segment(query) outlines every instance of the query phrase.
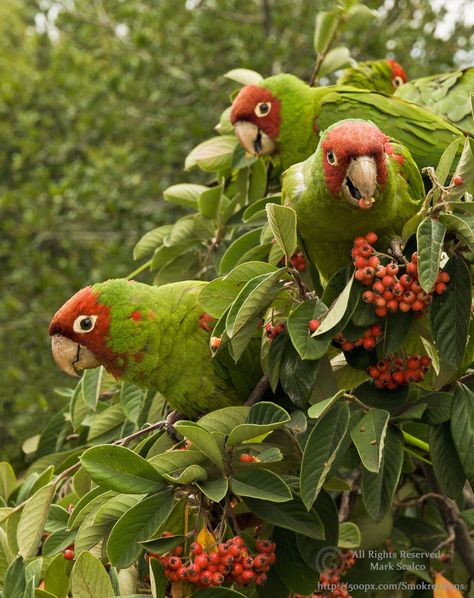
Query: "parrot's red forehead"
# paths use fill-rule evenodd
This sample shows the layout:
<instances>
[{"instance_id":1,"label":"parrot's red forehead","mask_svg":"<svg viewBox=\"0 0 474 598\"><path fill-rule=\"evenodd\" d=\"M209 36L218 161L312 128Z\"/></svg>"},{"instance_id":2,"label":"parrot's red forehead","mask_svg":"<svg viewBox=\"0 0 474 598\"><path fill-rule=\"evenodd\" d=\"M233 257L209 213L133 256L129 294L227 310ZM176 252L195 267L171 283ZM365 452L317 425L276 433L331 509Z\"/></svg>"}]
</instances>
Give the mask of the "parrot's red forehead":
<instances>
[{"instance_id":1,"label":"parrot's red forehead","mask_svg":"<svg viewBox=\"0 0 474 598\"><path fill-rule=\"evenodd\" d=\"M49 326L48 332L51 336L55 334L60 334L80 343L85 344L93 340L103 339L109 328L111 316L109 307L99 303L97 293L93 292L91 287L85 287L79 291L64 304L55 314ZM90 316L92 315L97 316L96 324L93 330L87 335L79 334L74 331L74 322L80 316Z\"/></svg>"},{"instance_id":2,"label":"parrot's red forehead","mask_svg":"<svg viewBox=\"0 0 474 598\"><path fill-rule=\"evenodd\" d=\"M331 150L335 152L339 163L343 157L349 158L365 155L375 155L384 153L384 148L387 138L377 126L368 122L343 122L330 129L324 139L322 146L324 152Z\"/></svg>"},{"instance_id":3,"label":"parrot's red forehead","mask_svg":"<svg viewBox=\"0 0 474 598\"><path fill-rule=\"evenodd\" d=\"M274 139L278 138L281 120L281 103L272 93L269 89L256 85L246 85L239 93L236 97L233 103L230 116L231 122L234 126L236 122L241 121L251 122L266 133L270 138ZM269 104L271 108L266 116L258 116L258 105L262 103Z\"/></svg>"},{"instance_id":4,"label":"parrot's red forehead","mask_svg":"<svg viewBox=\"0 0 474 598\"><path fill-rule=\"evenodd\" d=\"M391 68L392 72L392 76L393 78L398 76L402 79L404 83L406 83L408 79L406 73L401 65L393 60L394 59L387 59L387 62Z\"/></svg>"}]
</instances>

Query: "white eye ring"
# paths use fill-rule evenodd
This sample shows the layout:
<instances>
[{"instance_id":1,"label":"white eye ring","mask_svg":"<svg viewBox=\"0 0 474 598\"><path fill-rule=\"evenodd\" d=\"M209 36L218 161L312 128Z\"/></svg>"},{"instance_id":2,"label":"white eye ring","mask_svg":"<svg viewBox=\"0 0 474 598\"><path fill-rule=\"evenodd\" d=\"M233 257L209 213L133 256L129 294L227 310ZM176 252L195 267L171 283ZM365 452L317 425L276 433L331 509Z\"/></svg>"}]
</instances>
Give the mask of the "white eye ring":
<instances>
[{"instance_id":1,"label":"white eye ring","mask_svg":"<svg viewBox=\"0 0 474 598\"><path fill-rule=\"evenodd\" d=\"M337 160L335 152L332 150L328 150L327 153L327 160L330 165L335 165L337 164Z\"/></svg>"},{"instance_id":2,"label":"white eye ring","mask_svg":"<svg viewBox=\"0 0 474 598\"><path fill-rule=\"evenodd\" d=\"M85 334L90 332L94 329L97 318L97 315L79 315L75 320L73 324L73 331L80 334Z\"/></svg>"},{"instance_id":3,"label":"white eye ring","mask_svg":"<svg viewBox=\"0 0 474 598\"><path fill-rule=\"evenodd\" d=\"M255 110L255 114L259 117L264 117L268 115L270 113L271 109L271 102L260 102L256 105Z\"/></svg>"},{"instance_id":4,"label":"white eye ring","mask_svg":"<svg viewBox=\"0 0 474 598\"><path fill-rule=\"evenodd\" d=\"M401 76L396 76L392 79L392 83L395 88L399 87L404 84L404 82Z\"/></svg>"}]
</instances>

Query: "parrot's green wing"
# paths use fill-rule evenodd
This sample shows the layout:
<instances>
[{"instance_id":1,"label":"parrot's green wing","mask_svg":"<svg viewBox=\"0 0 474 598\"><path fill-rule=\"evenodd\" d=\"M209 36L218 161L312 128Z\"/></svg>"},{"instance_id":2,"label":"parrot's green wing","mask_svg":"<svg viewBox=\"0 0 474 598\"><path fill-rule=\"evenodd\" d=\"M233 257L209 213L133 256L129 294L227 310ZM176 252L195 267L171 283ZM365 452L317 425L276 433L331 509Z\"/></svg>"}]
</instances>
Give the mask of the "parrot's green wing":
<instances>
[{"instance_id":1,"label":"parrot's green wing","mask_svg":"<svg viewBox=\"0 0 474 598\"><path fill-rule=\"evenodd\" d=\"M463 132L458 128L430 111L413 103L400 98L347 87L340 87L336 86L321 92L317 122L322 131L339 120L351 118L370 120L376 124L387 135L396 139L408 148L412 156L419 168L437 165L445 149L456 139L463 136Z\"/></svg>"},{"instance_id":2,"label":"parrot's green wing","mask_svg":"<svg viewBox=\"0 0 474 598\"><path fill-rule=\"evenodd\" d=\"M359 89L369 90L382 93L393 94L392 71L390 66L386 60L379 61L372 61L362 62L352 67L345 69L337 81L337 85L343 85L355 87Z\"/></svg>"},{"instance_id":3,"label":"parrot's green wing","mask_svg":"<svg viewBox=\"0 0 474 598\"><path fill-rule=\"evenodd\" d=\"M470 95L474 90L474 67L467 69L445 74L417 79L403 85L395 91L396 96L416 103L426 107L455 124L460 128L474 136L474 120L472 116Z\"/></svg>"}]
</instances>

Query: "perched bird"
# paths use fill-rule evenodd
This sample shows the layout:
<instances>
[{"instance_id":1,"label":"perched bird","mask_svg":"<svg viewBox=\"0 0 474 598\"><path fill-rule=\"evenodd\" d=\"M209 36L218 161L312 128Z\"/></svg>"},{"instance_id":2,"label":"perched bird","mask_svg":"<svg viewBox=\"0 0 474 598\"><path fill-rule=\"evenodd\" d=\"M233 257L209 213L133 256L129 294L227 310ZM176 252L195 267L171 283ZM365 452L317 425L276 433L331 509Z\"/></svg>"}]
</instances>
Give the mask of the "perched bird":
<instances>
[{"instance_id":1,"label":"perched bird","mask_svg":"<svg viewBox=\"0 0 474 598\"><path fill-rule=\"evenodd\" d=\"M416 79L399 87L395 92L396 96L416 103L430 109L436 114L445 118L470 134L474 136L474 121L472 117L472 112L470 94L474 92L474 67L458 71Z\"/></svg>"},{"instance_id":2,"label":"perched bird","mask_svg":"<svg viewBox=\"0 0 474 598\"><path fill-rule=\"evenodd\" d=\"M370 119L387 134L406 146L419 167L436 166L443 152L450 143L463 135L462 131L430 111L400 98L344 86L311 87L291 74L281 74L263 80L256 85L247 85L239 93L233 102L230 118L241 145L251 154L279 156L281 169L285 169L294 164L304 160L314 152L318 144L320 131L345 118Z\"/></svg>"},{"instance_id":3,"label":"perched bird","mask_svg":"<svg viewBox=\"0 0 474 598\"><path fill-rule=\"evenodd\" d=\"M285 204L295 209L299 234L306 253L319 270L323 284L338 270L349 263L351 249L355 237L373 230L380 238L392 238L400 233L404 224L417 210L424 196L423 182L419 171L406 147L387 137L373 122L347 118L322 132L317 151L305 161L294 165L283 174L282 196Z\"/></svg>"},{"instance_id":4,"label":"perched bird","mask_svg":"<svg viewBox=\"0 0 474 598\"><path fill-rule=\"evenodd\" d=\"M348 85L354 87L392 95L399 87L406 83L408 79L403 67L392 59L361 62L352 67L346 68L337 81L337 85Z\"/></svg>"},{"instance_id":5,"label":"perched bird","mask_svg":"<svg viewBox=\"0 0 474 598\"><path fill-rule=\"evenodd\" d=\"M198 305L197 298L205 283L200 281L186 281L156 287L122 279L114 279L83 288L64 304L53 317L48 331L52 339L52 350L55 361L67 374L74 375L83 370L102 365L117 378L131 382L140 387L156 389L162 394L172 408L186 416L191 417L223 407L242 404L251 392L260 376L259 359L244 353L237 369L230 359L223 363L212 359L209 347L210 333L210 318Z\"/></svg>"}]
</instances>

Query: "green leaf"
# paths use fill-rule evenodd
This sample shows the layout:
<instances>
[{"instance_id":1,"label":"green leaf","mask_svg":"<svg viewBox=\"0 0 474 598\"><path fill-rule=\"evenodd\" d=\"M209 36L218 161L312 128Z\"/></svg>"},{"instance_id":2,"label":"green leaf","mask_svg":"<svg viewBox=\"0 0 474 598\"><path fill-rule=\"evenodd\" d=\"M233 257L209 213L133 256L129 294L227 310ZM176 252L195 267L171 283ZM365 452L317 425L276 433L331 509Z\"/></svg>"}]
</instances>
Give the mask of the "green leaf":
<instances>
[{"instance_id":1,"label":"green leaf","mask_svg":"<svg viewBox=\"0 0 474 598\"><path fill-rule=\"evenodd\" d=\"M298 547L296 533L275 527L273 534L273 538L276 543L276 562L274 566L276 572L285 585L294 593L306 595L311 595L319 579L319 575L307 565L301 557Z\"/></svg>"},{"instance_id":2,"label":"green leaf","mask_svg":"<svg viewBox=\"0 0 474 598\"><path fill-rule=\"evenodd\" d=\"M443 247L443 243L446 230L446 226L441 222L433 218L425 218L420 224L417 229L418 272L419 276L419 281L423 289L427 292L431 291L435 283L439 268L441 254Z\"/></svg>"},{"instance_id":3,"label":"green leaf","mask_svg":"<svg viewBox=\"0 0 474 598\"><path fill-rule=\"evenodd\" d=\"M451 277L447 287L447 291L441 295L435 295L430 310L431 327L440 358L456 368L463 358L467 340L469 326L471 305L471 278L469 269L461 257L454 255L448 261L444 269Z\"/></svg>"},{"instance_id":4,"label":"green leaf","mask_svg":"<svg viewBox=\"0 0 474 598\"><path fill-rule=\"evenodd\" d=\"M186 208L198 209L198 197L209 188L205 186L197 184L185 183L179 183L181 184L176 184L169 187L163 191L164 200ZM160 227L154 230L159 230L165 227ZM173 225L166 225L171 229Z\"/></svg>"},{"instance_id":5,"label":"green leaf","mask_svg":"<svg viewBox=\"0 0 474 598\"><path fill-rule=\"evenodd\" d=\"M309 321L316 319L320 320L328 310L325 304L318 298L314 298L305 301L297 305L296 309L292 310L287 320L287 326L291 341L300 356L302 360L313 360L320 359L327 351L333 337L330 333L321 337L313 337L308 328Z\"/></svg>"},{"instance_id":6,"label":"green leaf","mask_svg":"<svg viewBox=\"0 0 474 598\"><path fill-rule=\"evenodd\" d=\"M141 552L142 548L138 543L149 539L167 519L173 507L174 495L171 489L166 489L165 491L146 497L121 516L112 529L107 542L107 553L110 560L113 565L120 568L125 568L131 565Z\"/></svg>"},{"instance_id":7,"label":"green leaf","mask_svg":"<svg viewBox=\"0 0 474 598\"><path fill-rule=\"evenodd\" d=\"M286 272L286 268L282 268L274 272L258 276L248 282L241 291L231 306L226 319L226 331L230 339L233 337L250 321L260 315L263 311L282 290L281 278Z\"/></svg>"},{"instance_id":8,"label":"green leaf","mask_svg":"<svg viewBox=\"0 0 474 598\"><path fill-rule=\"evenodd\" d=\"M351 437L355 445L364 466L367 470L375 473L379 471L383 452L385 437L390 416L390 412L380 409L370 409L358 422L351 430Z\"/></svg>"},{"instance_id":9,"label":"green leaf","mask_svg":"<svg viewBox=\"0 0 474 598\"><path fill-rule=\"evenodd\" d=\"M75 531L60 530L53 533L47 537L43 544L42 549L42 557L50 557L62 552L69 546L74 543L74 540L76 533Z\"/></svg>"},{"instance_id":10,"label":"green leaf","mask_svg":"<svg viewBox=\"0 0 474 598\"><path fill-rule=\"evenodd\" d=\"M385 329L383 339L383 354L386 355L393 353L400 349L407 336L410 331L414 318L414 312L408 313L399 312L393 313L389 313L385 319Z\"/></svg>"},{"instance_id":11,"label":"green leaf","mask_svg":"<svg viewBox=\"0 0 474 598\"><path fill-rule=\"evenodd\" d=\"M451 171L452 165L456 156L459 145L461 141L461 138L458 138L449 145L444 151L441 157L435 172L438 179L443 185Z\"/></svg>"},{"instance_id":12,"label":"green leaf","mask_svg":"<svg viewBox=\"0 0 474 598\"><path fill-rule=\"evenodd\" d=\"M216 218L224 188L223 184L208 188L199 195L198 202L198 207L201 214L205 217L210 219L214 219Z\"/></svg>"},{"instance_id":13,"label":"green leaf","mask_svg":"<svg viewBox=\"0 0 474 598\"><path fill-rule=\"evenodd\" d=\"M296 212L290 207L271 203L266 205L266 210L269 223L275 239L283 252L289 257L294 253L297 247L296 220Z\"/></svg>"},{"instance_id":14,"label":"green leaf","mask_svg":"<svg viewBox=\"0 0 474 598\"><path fill-rule=\"evenodd\" d=\"M263 78L259 73L253 70L248 69L244 68L236 68L238 69L233 69L225 73L223 76L227 78L243 85L258 84Z\"/></svg>"},{"instance_id":15,"label":"green leaf","mask_svg":"<svg viewBox=\"0 0 474 598\"><path fill-rule=\"evenodd\" d=\"M468 190L474 179L474 155L472 139L466 136L464 143L464 147L455 171L453 177L459 176L463 179L463 183L454 187L450 192L449 197L449 201L461 198Z\"/></svg>"},{"instance_id":16,"label":"green leaf","mask_svg":"<svg viewBox=\"0 0 474 598\"><path fill-rule=\"evenodd\" d=\"M195 166L206 172L213 172L221 170L230 166L234 150L237 144L237 140L234 135L223 135L208 139L197 146L187 155L185 162L185 170L189 170Z\"/></svg>"},{"instance_id":17,"label":"green leaf","mask_svg":"<svg viewBox=\"0 0 474 598\"><path fill-rule=\"evenodd\" d=\"M196 447L192 446L184 451L168 450L152 457L150 461L153 465L161 474L168 473L187 467L194 464L201 464L205 462L206 456Z\"/></svg>"},{"instance_id":18,"label":"green leaf","mask_svg":"<svg viewBox=\"0 0 474 598\"><path fill-rule=\"evenodd\" d=\"M161 555L171 551L177 546L183 543L185 536L180 534L176 535L174 534L170 536L163 536L155 538L151 540L145 541L141 543L146 550L150 552L155 552Z\"/></svg>"},{"instance_id":19,"label":"green leaf","mask_svg":"<svg viewBox=\"0 0 474 598\"><path fill-rule=\"evenodd\" d=\"M322 335L329 331L333 331L346 315L346 313L353 311L357 302L353 300L353 295L352 291L354 278L352 277L347 283L342 291L329 309L320 326L312 336L314 338Z\"/></svg>"},{"instance_id":20,"label":"green leaf","mask_svg":"<svg viewBox=\"0 0 474 598\"><path fill-rule=\"evenodd\" d=\"M208 476L207 471L202 467L196 464L192 464L187 467L183 470L179 472L174 472L173 474L169 474L163 473L163 478L173 483L185 485L198 481L205 481Z\"/></svg>"},{"instance_id":21,"label":"green leaf","mask_svg":"<svg viewBox=\"0 0 474 598\"><path fill-rule=\"evenodd\" d=\"M125 416L121 404L112 404L101 412L94 415L90 418L90 423L89 432L87 438L89 442L97 439L114 430L124 422ZM109 436L102 440L108 440Z\"/></svg>"},{"instance_id":22,"label":"green leaf","mask_svg":"<svg viewBox=\"0 0 474 598\"><path fill-rule=\"evenodd\" d=\"M133 423L138 425L141 409L144 399L144 393L141 389L134 385L126 382L122 382L120 393L120 404L127 419Z\"/></svg>"},{"instance_id":23,"label":"green leaf","mask_svg":"<svg viewBox=\"0 0 474 598\"><path fill-rule=\"evenodd\" d=\"M9 566L6 572L3 586L4 598L8 598L9 597L14 598L22 596L26 586L25 573L25 568L24 559L19 555Z\"/></svg>"},{"instance_id":24,"label":"green leaf","mask_svg":"<svg viewBox=\"0 0 474 598\"><path fill-rule=\"evenodd\" d=\"M339 21L337 11L329 11L327 12L318 12L316 19L314 38L314 48L317 53L322 53L326 51L339 26Z\"/></svg>"},{"instance_id":25,"label":"green leaf","mask_svg":"<svg viewBox=\"0 0 474 598\"><path fill-rule=\"evenodd\" d=\"M343 397L347 390L342 389L334 395L328 399L322 400L311 406L308 410L308 416L314 419L318 419L326 414L330 409L336 401Z\"/></svg>"},{"instance_id":26,"label":"green leaf","mask_svg":"<svg viewBox=\"0 0 474 598\"><path fill-rule=\"evenodd\" d=\"M349 49L345 47L338 47L329 51L326 55L322 63L318 73L319 78L323 77L340 69L350 66L351 62L350 53Z\"/></svg>"},{"instance_id":27,"label":"green leaf","mask_svg":"<svg viewBox=\"0 0 474 598\"><path fill-rule=\"evenodd\" d=\"M207 498L214 502L220 502L224 498L227 493L228 489L228 479L224 477L219 477L221 478L209 479L204 481L200 481L196 482L196 486L200 489Z\"/></svg>"},{"instance_id":28,"label":"green leaf","mask_svg":"<svg viewBox=\"0 0 474 598\"><path fill-rule=\"evenodd\" d=\"M219 266L219 274L225 274L229 272L243 261L243 258L248 251L260 244L260 229L256 229L248 232L239 237L234 241L231 244L227 249L221 259Z\"/></svg>"},{"instance_id":29,"label":"green leaf","mask_svg":"<svg viewBox=\"0 0 474 598\"><path fill-rule=\"evenodd\" d=\"M194 446L221 469L224 469L224 464L222 454L216 441L209 431L194 422L188 421L180 421L175 424L176 431L192 442Z\"/></svg>"},{"instance_id":30,"label":"green leaf","mask_svg":"<svg viewBox=\"0 0 474 598\"><path fill-rule=\"evenodd\" d=\"M287 343L284 350L281 361L279 374L282 388L296 407L305 409L312 396L315 389L320 367L323 360L302 360L291 344Z\"/></svg>"},{"instance_id":31,"label":"green leaf","mask_svg":"<svg viewBox=\"0 0 474 598\"><path fill-rule=\"evenodd\" d=\"M401 433L397 428L391 427L387 429L380 471L376 473L371 472L364 468L362 471L361 488L363 502L367 512L374 521L381 521L392 506L392 501L400 476L403 460L403 438Z\"/></svg>"},{"instance_id":32,"label":"green leaf","mask_svg":"<svg viewBox=\"0 0 474 598\"><path fill-rule=\"evenodd\" d=\"M103 504L116 493L110 491L106 492L101 487L96 487L92 489L78 501L69 517L67 529L74 529L80 525L87 515L99 505Z\"/></svg>"},{"instance_id":33,"label":"green leaf","mask_svg":"<svg viewBox=\"0 0 474 598\"><path fill-rule=\"evenodd\" d=\"M429 439L431 459L436 477L444 493L454 499L460 498L465 481L465 474L462 465L458 456L448 422L430 427L430 432ZM460 422L454 422L458 426Z\"/></svg>"},{"instance_id":34,"label":"green leaf","mask_svg":"<svg viewBox=\"0 0 474 598\"><path fill-rule=\"evenodd\" d=\"M237 426L244 423L251 407L239 406L234 407L227 407L215 410L201 417L197 423L201 426L205 428L210 432L221 432L227 435Z\"/></svg>"},{"instance_id":35,"label":"green leaf","mask_svg":"<svg viewBox=\"0 0 474 598\"><path fill-rule=\"evenodd\" d=\"M67 598L69 589L69 578L72 567L72 562L65 559L63 554L59 554L52 559L46 571L44 579L44 584L45 590L49 592L54 596L58 598Z\"/></svg>"},{"instance_id":36,"label":"green leaf","mask_svg":"<svg viewBox=\"0 0 474 598\"><path fill-rule=\"evenodd\" d=\"M99 396L102 380L104 369L102 366L97 368L85 370L81 378L82 389L85 402L89 410L95 411L96 409L97 403Z\"/></svg>"},{"instance_id":37,"label":"green leaf","mask_svg":"<svg viewBox=\"0 0 474 598\"><path fill-rule=\"evenodd\" d=\"M55 484L51 483L39 489L27 502L21 514L17 530L17 537L19 553L25 560L33 557L36 553L47 520L48 514L55 492Z\"/></svg>"},{"instance_id":38,"label":"green leaf","mask_svg":"<svg viewBox=\"0 0 474 598\"><path fill-rule=\"evenodd\" d=\"M136 244L133 251L133 259L136 260L140 259L154 252L155 249L161 245L166 237L171 232L173 225L169 224L155 228L144 235Z\"/></svg>"},{"instance_id":39,"label":"green leaf","mask_svg":"<svg viewBox=\"0 0 474 598\"><path fill-rule=\"evenodd\" d=\"M84 452L81 458L82 464L93 481L104 488L128 494L159 492L166 485L159 473L151 464L128 448L118 446L104 445L91 448Z\"/></svg>"},{"instance_id":40,"label":"green leaf","mask_svg":"<svg viewBox=\"0 0 474 598\"><path fill-rule=\"evenodd\" d=\"M298 498L294 496L293 500L283 503L275 503L252 498L246 498L245 501L249 508L254 513L260 518L272 524L301 534L309 537L321 540L325 536L323 523L320 517L314 508L308 511L302 501Z\"/></svg>"},{"instance_id":41,"label":"green leaf","mask_svg":"<svg viewBox=\"0 0 474 598\"><path fill-rule=\"evenodd\" d=\"M460 460L469 481L473 484L474 478L474 393L470 388L463 384L458 382L455 387L454 398L452 403L451 426L451 434Z\"/></svg>"},{"instance_id":42,"label":"green leaf","mask_svg":"<svg viewBox=\"0 0 474 598\"><path fill-rule=\"evenodd\" d=\"M301 466L300 485L301 497L307 509L310 509L317 497L330 471L348 428L350 417L349 407L344 403L337 403L315 425L306 443Z\"/></svg>"},{"instance_id":43,"label":"green leaf","mask_svg":"<svg viewBox=\"0 0 474 598\"><path fill-rule=\"evenodd\" d=\"M474 216L463 216L452 214L441 213L439 217L441 222L446 226L448 231L454 230L459 238L465 242L471 252L474 252Z\"/></svg>"},{"instance_id":44,"label":"green leaf","mask_svg":"<svg viewBox=\"0 0 474 598\"><path fill-rule=\"evenodd\" d=\"M232 446L244 442L280 428L290 421L290 417L284 409L270 402L262 401L252 406L248 413L245 423L237 426L231 431L227 441L226 446Z\"/></svg>"},{"instance_id":45,"label":"green leaf","mask_svg":"<svg viewBox=\"0 0 474 598\"><path fill-rule=\"evenodd\" d=\"M290 489L280 476L266 469L254 467L243 470L233 475L229 480L231 489L233 493L239 496L255 498L277 503L291 500L292 496Z\"/></svg>"},{"instance_id":46,"label":"green leaf","mask_svg":"<svg viewBox=\"0 0 474 598\"><path fill-rule=\"evenodd\" d=\"M16 486L16 479L14 471L11 465L7 462L0 462L0 497L6 501L15 488Z\"/></svg>"},{"instance_id":47,"label":"green leaf","mask_svg":"<svg viewBox=\"0 0 474 598\"><path fill-rule=\"evenodd\" d=\"M355 523L351 522L344 522L340 524L339 532L339 536L338 547L345 549L351 549L360 546L361 540L361 536L360 531L358 527Z\"/></svg>"},{"instance_id":48,"label":"green leaf","mask_svg":"<svg viewBox=\"0 0 474 598\"><path fill-rule=\"evenodd\" d=\"M267 173L266 164L263 159L259 159L253 163L250 169L250 183L248 193L248 201L251 203L261 198L265 195L267 184Z\"/></svg>"},{"instance_id":49,"label":"green leaf","mask_svg":"<svg viewBox=\"0 0 474 598\"><path fill-rule=\"evenodd\" d=\"M71 578L71 586L72 592L75 598L110 598L115 595L112 586L111 582L104 567L98 558L87 552L83 552L76 561L73 568Z\"/></svg>"},{"instance_id":50,"label":"green leaf","mask_svg":"<svg viewBox=\"0 0 474 598\"><path fill-rule=\"evenodd\" d=\"M248 281L263 274L268 274L278 270L273 266L264 262L247 262L236 267L224 277L218 278L208 283L201 291L198 298L199 303L206 312L215 317L221 317Z\"/></svg>"},{"instance_id":51,"label":"green leaf","mask_svg":"<svg viewBox=\"0 0 474 598\"><path fill-rule=\"evenodd\" d=\"M150 559L149 564L150 584L153 598L165 598L165 591L168 584L168 580L164 573L164 569L160 562L156 559Z\"/></svg>"}]
</instances>

